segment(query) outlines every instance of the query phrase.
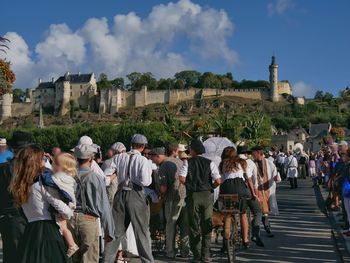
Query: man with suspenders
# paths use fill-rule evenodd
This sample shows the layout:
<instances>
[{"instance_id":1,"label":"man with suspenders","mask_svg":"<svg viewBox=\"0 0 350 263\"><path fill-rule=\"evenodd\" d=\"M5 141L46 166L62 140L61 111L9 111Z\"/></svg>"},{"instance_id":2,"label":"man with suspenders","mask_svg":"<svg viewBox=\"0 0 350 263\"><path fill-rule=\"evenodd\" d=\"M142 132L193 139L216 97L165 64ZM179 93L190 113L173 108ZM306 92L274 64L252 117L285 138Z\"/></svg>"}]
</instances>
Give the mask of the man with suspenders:
<instances>
[{"instance_id":1,"label":"man with suspenders","mask_svg":"<svg viewBox=\"0 0 350 263\"><path fill-rule=\"evenodd\" d=\"M128 153L121 153L114 158L110 167L105 170L105 174L109 176L116 173L118 178L118 190L114 198L112 210L116 230L115 232L116 240L106 244L104 263L114 263L119 245L130 223L132 224L134 230L138 252L141 260L144 263L154 262L152 254L150 231L149 232L150 210L144 192L144 187L149 186L152 182L152 163L141 154L148 142L146 136L139 134L135 134L131 140L131 144L132 150Z\"/></svg>"}]
</instances>

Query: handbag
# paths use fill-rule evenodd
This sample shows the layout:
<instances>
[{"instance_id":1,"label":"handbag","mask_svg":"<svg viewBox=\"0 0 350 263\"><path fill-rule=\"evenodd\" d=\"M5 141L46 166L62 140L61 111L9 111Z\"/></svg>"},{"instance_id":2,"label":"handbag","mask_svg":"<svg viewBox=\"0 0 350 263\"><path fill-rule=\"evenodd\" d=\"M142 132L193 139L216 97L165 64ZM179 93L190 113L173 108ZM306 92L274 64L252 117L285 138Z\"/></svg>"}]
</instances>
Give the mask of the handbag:
<instances>
[{"instance_id":1,"label":"handbag","mask_svg":"<svg viewBox=\"0 0 350 263\"><path fill-rule=\"evenodd\" d=\"M346 178L343 183L342 189L342 193L343 197L348 198L350 198L350 183L348 178Z\"/></svg>"}]
</instances>

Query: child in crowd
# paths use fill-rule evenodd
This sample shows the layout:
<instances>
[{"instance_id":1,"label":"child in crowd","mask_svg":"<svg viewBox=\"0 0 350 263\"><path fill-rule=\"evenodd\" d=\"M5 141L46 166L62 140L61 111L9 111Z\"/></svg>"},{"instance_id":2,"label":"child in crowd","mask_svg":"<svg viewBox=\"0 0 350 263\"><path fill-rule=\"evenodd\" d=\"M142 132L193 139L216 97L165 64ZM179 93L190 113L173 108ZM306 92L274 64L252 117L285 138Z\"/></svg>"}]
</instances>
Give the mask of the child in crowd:
<instances>
[{"instance_id":1,"label":"child in crowd","mask_svg":"<svg viewBox=\"0 0 350 263\"><path fill-rule=\"evenodd\" d=\"M53 164L53 169L54 175L50 170L46 169L42 175L44 185L49 187L48 192L55 197L60 199L66 203L72 209L74 209L76 204L75 191L75 186L76 182L74 178L77 174L77 164L75 158L71 154L63 153L55 157ZM71 257L79 248L75 242L73 236L71 232L67 226L67 220L62 217L54 210L55 219L60 228L60 231L64 238L66 242L68 247L67 256Z\"/></svg>"},{"instance_id":2,"label":"child in crowd","mask_svg":"<svg viewBox=\"0 0 350 263\"><path fill-rule=\"evenodd\" d=\"M74 178L77 174L77 164L75 159L72 155L67 153L64 153L59 155L55 158L53 167L54 173L52 177L53 180L60 190L68 193L71 198L71 202L69 202L69 206L74 209L76 204L75 193L75 186L76 182ZM71 257L79 248L75 242L73 236L71 232L67 226L67 220L59 216L56 216L56 221L59 225L63 236L68 246L67 256Z\"/></svg>"}]
</instances>

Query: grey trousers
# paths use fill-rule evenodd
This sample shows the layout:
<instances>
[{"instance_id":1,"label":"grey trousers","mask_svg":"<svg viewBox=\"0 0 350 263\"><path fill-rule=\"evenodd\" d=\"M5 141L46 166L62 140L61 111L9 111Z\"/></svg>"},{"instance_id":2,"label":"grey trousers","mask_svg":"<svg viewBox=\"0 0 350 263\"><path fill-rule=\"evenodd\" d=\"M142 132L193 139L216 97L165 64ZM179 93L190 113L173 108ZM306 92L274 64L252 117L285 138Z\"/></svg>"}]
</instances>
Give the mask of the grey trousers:
<instances>
[{"instance_id":1,"label":"grey trousers","mask_svg":"<svg viewBox=\"0 0 350 263\"><path fill-rule=\"evenodd\" d=\"M176 257L175 243L176 233L176 228L178 224L180 231L180 252L181 256L185 257L189 255L189 231L187 211L185 205L185 201L183 200L171 201L173 200L167 200L165 203L166 232L166 253L168 257Z\"/></svg>"},{"instance_id":2,"label":"grey trousers","mask_svg":"<svg viewBox=\"0 0 350 263\"><path fill-rule=\"evenodd\" d=\"M259 203L257 200L249 199L247 201L248 208L249 207L253 217L251 224L252 226L252 235L255 236L260 236L260 224L262 220L262 211Z\"/></svg>"},{"instance_id":3,"label":"grey trousers","mask_svg":"<svg viewBox=\"0 0 350 263\"><path fill-rule=\"evenodd\" d=\"M149 228L150 212L145 195L141 189L140 191L132 190L128 191L122 190L117 192L113 204L113 215L115 226L115 233L116 239L106 244L105 248L104 263L114 263L115 261L117 252L122 239L123 238L130 223L131 223L134 230L137 247L140 259L144 263L155 262L152 255L151 238Z\"/></svg>"}]
</instances>

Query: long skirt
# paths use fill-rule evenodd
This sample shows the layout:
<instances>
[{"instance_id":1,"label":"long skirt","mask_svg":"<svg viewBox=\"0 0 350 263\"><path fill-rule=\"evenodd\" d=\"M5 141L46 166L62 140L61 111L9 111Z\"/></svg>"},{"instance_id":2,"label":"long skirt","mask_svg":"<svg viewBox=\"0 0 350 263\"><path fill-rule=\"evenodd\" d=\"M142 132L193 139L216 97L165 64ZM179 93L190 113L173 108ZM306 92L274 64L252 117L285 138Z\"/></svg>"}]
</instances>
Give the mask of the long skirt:
<instances>
[{"instance_id":1,"label":"long skirt","mask_svg":"<svg viewBox=\"0 0 350 263\"><path fill-rule=\"evenodd\" d=\"M32 222L27 225L23 236L20 242L19 247L19 251L21 258L21 263L62 263L71 262L71 260L66 256L67 250L63 237L60 233L58 225L53 221L38 221Z\"/></svg>"}]
</instances>

